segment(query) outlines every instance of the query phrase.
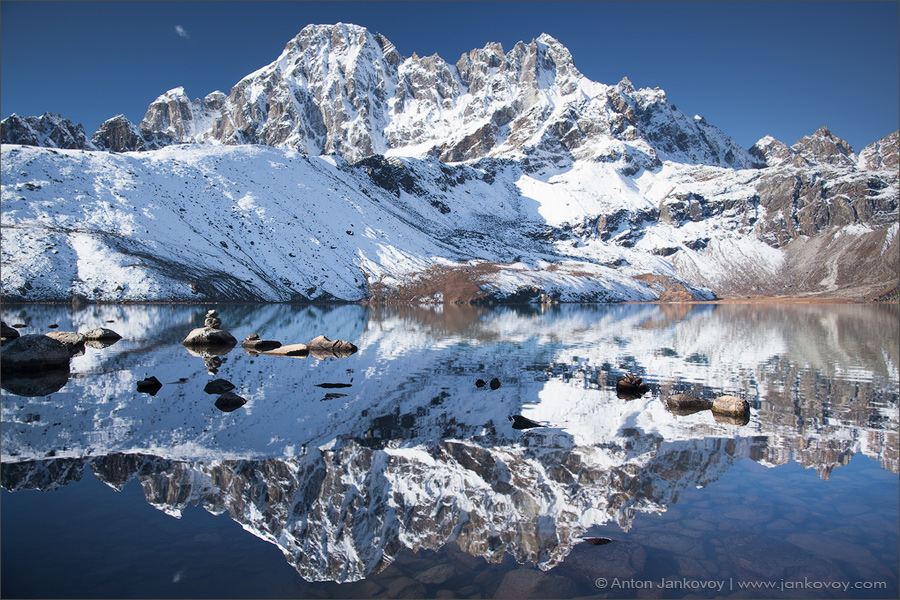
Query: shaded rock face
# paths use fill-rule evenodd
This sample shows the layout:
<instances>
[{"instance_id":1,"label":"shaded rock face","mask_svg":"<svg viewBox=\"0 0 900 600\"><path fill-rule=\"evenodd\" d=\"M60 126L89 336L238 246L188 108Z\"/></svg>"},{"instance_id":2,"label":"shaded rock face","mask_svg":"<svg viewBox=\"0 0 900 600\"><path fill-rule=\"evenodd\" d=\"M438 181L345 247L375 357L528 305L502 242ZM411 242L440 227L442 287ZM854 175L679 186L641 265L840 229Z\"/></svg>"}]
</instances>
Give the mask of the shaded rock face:
<instances>
[{"instance_id":1,"label":"shaded rock face","mask_svg":"<svg viewBox=\"0 0 900 600\"><path fill-rule=\"evenodd\" d=\"M760 205L766 209L766 216L756 224L755 231L765 241L774 247L780 247L801 236L813 236L830 227L840 227L863 222L874 227L885 227L897 221L898 199L895 195L880 193L889 187L889 182L880 177L866 175L862 173L857 176L836 179L821 171L776 170L762 176L756 186Z\"/></svg>"},{"instance_id":2,"label":"shaded rock face","mask_svg":"<svg viewBox=\"0 0 900 600\"><path fill-rule=\"evenodd\" d=\"M91 145L88 141L82 125L73 123L57 114L45 113L39 117L23 117L13 114L0 122L0 136L3 144L17 144L33 146L40 146L67 149L90 149Z\"/></svg>"},{"instance_id":3,"label":"shaded rock face","mask_svg":"<svg viewBox=\"0 0 900 600\"><path fill-rule=\"evenodd\" d=\"M141 151L148 149L148 145L139 129L135 126L122 114L103 122L90 140L97 148L109 150L114 152Z\"/></svg>"},{"instance_id":4,"label":"shaded rock face","mask_svg":"<svg viewBox=\"0 0 900 600\"><path fill-rule=\"evenodd\" d=\"M900 148L898 148L898 139L900 139L900 131L896 131L867 146L859 153L859 163L861 167L870 170L892 169L897 170L900 165Z\"/></svg>"}]
</instances>

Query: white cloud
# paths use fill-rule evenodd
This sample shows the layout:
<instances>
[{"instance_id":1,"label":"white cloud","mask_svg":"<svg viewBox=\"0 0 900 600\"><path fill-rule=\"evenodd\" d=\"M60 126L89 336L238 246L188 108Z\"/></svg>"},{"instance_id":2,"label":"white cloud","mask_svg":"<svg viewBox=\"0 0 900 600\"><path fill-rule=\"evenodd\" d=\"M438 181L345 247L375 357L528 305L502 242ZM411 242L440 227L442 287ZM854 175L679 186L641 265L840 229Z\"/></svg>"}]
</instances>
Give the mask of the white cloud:
<instances>
[{"instance_id":1,"label":"white cloud","mask_svg":"<svg viewBox=\"0 0 900 600\"><path fill-rule=\"evenodd\" d=\"M185 39L190 39L190 38L187 31L180 25L176 25L175 30L176 34Z\"/></svg>"}]
</instances>

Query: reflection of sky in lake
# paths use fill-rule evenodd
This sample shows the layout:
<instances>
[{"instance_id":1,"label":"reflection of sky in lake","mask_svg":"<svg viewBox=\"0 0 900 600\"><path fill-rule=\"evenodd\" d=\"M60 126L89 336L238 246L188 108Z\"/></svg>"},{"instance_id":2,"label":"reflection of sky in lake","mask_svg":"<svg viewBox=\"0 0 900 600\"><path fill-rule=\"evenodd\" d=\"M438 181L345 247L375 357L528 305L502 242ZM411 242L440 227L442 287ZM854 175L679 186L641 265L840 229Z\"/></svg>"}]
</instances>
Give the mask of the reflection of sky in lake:
<instances>
[{"instance_id":1,"label":"reflection of sky in lake","mask_svg":"<svg viewBox=\"0 0 900 600\"><path fill-rule=\"evenodd\" d=\"M555 572L578 563L580 537L600 526L630 533L622 538L657 553L636 529L643 517L676 514L690 495L701 505L707 492L745 463L782 467L750 473L763 485L801 477L786 464L793 460L827 478L840 472L856 453L866 455L885 470L862 470L868 478L884 472L896 488L898 461L897 307L846 305L813 306L726 305L712 306L601 305L522 308L369 309L362 307L219 306L224 326L240 340L252 333L286 343L305 342L320 334L353 342L360 352L342 359L252 356L237 346L211 374L203 358L190 355L179 343L191 328L201 325L206 306L93 306L81 312L53 306L3 307L3 321L29 325L22 333L43 332L51 322L68 331L106 325L124 336L118 344L73 358L71 378L59 392L31 398L3 391L3 484L6 489L60 488L92 471L118 489L137 477L148 502L174 516L194 502L215 514L226 512L247 530L281 548L289 562L307 579L353 580L372 575L411 548L440 550L451 540L472 555L500 561L505 554ZM726 392L750 400L751 421L743 426L717 422L709 411L681 417L669 413L661 399L680 391L711 398ZM248 403L233 412L222 413L202 388L215 377L231 381ZM635 401L616 398L615 377L630 371L644 376L652 391ZM519 413L548 426L524 432L512 429L507 417ZM136 392L136 382L152 374L165 384L155 396ZM475 379L500 379L500 389L476 388ZM772 509L759 531L785 517ZM804 549L811 539L794 537L792 545ZM895 537L897 526L877 529ZM884 500L874 485L872 501Z\"/></svg>"}]
</instances>

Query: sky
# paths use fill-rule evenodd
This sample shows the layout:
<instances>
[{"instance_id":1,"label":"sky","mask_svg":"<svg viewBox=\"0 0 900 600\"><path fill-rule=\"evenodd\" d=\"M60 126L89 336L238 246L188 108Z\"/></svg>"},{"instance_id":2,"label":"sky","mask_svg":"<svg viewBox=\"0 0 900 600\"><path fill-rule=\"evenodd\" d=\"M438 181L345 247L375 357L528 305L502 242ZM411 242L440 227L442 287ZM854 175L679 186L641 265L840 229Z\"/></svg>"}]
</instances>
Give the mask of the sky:
<instances>
[{"instance_id":1,"label":"sky","mask_svg":"<svg viewBox=\"0 0 900 600\"><path fill-rule=\"evenodd\" d=\"M38 115L51 111L82 125L90 137L104 120L121 113L138 125L150 103L168 90L182 85L192 99L219 90L227 93L241 78L275 60L288 42L307 24L356 23L391 40L402 56L435 54L454 64L463 53L499 41L507 52L518 41L528 42L546 32L570 49L577 69L589 79L611 85L627 76L636 87L662 88L671 102L688 115L700 114L746 148L768 134L790 145L824 125L857 151L897 129L900 100L900 2L830 1L773 2L531 1L392 2L140 1L0 1L0 114Z\"/></svg>"}]
</instances>

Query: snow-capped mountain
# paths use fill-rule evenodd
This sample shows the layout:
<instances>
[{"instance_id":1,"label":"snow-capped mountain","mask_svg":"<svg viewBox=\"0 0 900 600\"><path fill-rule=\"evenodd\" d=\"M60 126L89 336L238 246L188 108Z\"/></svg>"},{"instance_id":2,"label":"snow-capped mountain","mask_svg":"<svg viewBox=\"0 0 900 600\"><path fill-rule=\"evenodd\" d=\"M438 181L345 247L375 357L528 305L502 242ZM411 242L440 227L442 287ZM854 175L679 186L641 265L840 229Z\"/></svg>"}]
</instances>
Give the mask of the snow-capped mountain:
<instances>
[{"instance_id":1,"label":"snow-capped mountain","mask_svg":"<svg viewBox=\"0 0 900 600\"><path fill-rule=\"evenodd\" d=\"M89 141L63 143L15 115L3 121L3 297L13 299L66 299L77 293L94 300L245 299L270 301L339 299L431 302L505 300L637 300L711 298L715 294L819 294L871 298L895 295L900 259L896 240L898 191L896 132L866 148L858 155L825 127L790 147L767 136L747 151L700 116L687 117L658 89L637 89L626 79L613 86L592 82L579 73L567 48L546 34L505 52L498 43L473 50L451 65L438 56L403 58L386 38L353 24L304 27L275 61L240 80L227 95L217 91L192 102L180 87L156 98L138 127L121 115L107 121ZM48 146L75 150L42 150L23 146Z\"/></svg>"},{"instance_id":2,"label":"snow-capped mountain","mask_svg":"<svg viewBox=\"0 0 900 600\"><path fill-rule=\"evenodd\" d=\"M494 156L522 158L538 149L560 163L578 159L636 162L640 166L659 164L660 158L722 166L751 167L755 161L731 139L699 117L689 118L669 103L661 90L636 90L626 78L614 87L592 82L579 73L567 48L545 33L527 45L519 41L507 54L496 42L463 55L454 66L438 56L403 58L388 40L358 25L310 25L289 42L277 60L240 80L227 96L219 91L192 102L181 87L168 91L151 104L139 128L149 136L163 136L175 143L213 140L229 144L259 144L293 149L311 155L338 154L351 163L376 154L418 157L435 156L448 163Z\"/></svg>"}]
</instances>

